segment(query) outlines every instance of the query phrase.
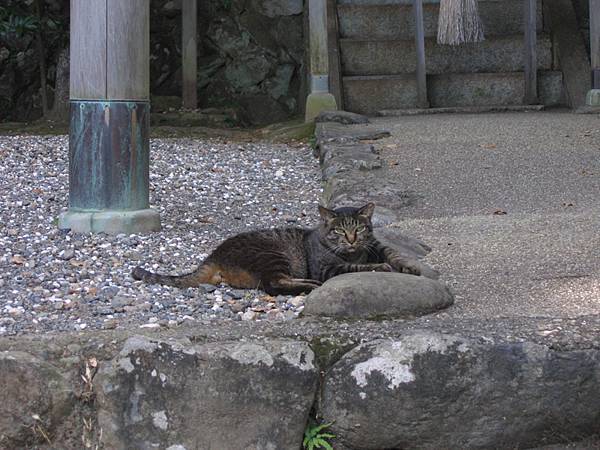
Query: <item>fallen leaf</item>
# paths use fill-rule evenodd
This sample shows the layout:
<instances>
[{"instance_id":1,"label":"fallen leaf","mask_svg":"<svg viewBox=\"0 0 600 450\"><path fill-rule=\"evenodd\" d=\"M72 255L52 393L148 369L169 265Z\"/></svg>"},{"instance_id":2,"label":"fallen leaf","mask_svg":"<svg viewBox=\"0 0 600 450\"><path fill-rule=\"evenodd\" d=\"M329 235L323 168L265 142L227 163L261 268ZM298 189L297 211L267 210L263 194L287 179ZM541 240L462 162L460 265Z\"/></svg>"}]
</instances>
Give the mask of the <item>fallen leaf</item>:
<instances>
[{"instance_id":1,"label":"fallen leaf","mask_svg":"<svg viewBox=\"0 0 600 450\"><path fill-rule=\"evenodd\" d=\"M506 215L507 213L506 211L499 209L493 212L494 215Z\"/></svg>"},{"instance_id":2,"label":"fallen leaf","mask_svg":"<svg viewBox=\"0 0 600 450\"><path fill-rule=\"evenodd\" d=\"M575 205L572 203L568 203L564 202L563 201L562 206L567 207L571 207Z\"/></svg>"},{"instance_id":3,"label":"fallen leaf","mask_svg":"<svg viewBox=\"0 0 600 450\"><path fill-rule=\"evenodd\" d=\"M11 262L15 264L20 265L24 264L26 260L22 255L15 255L11 257Z\"/></svg>"},{"instance_id":4,"label":"fallen leaf","mask_svg":"<svg viewBox=\"0 0 600 450\"><path fill-rule=\"evenodd\" d=\"M486 149L493 149L497 148L497 145L493 143L488 143L490 144L481 144L480 147Z\"/></svg>"}]
</instances>

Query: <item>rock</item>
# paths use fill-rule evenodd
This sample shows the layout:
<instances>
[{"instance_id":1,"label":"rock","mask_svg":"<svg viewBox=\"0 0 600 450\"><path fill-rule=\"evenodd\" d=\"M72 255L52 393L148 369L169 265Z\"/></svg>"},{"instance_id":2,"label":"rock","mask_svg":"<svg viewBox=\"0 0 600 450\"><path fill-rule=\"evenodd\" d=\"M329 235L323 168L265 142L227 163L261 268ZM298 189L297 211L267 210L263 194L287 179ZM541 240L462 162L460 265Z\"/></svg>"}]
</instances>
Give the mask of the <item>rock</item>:
<instances>
[{"instance_id":1,"label":"rock","mask_svg":"<svg viewBox=\"0 0 600 450\"><path fill-rule=\"evenodd\" d=\"M322 179L326 181L341 173L356 170L362 171L373 170L382 168L382 162L380 156L375 153L371 145L363 144L330 145L326 144L321 147L320 157L322 172Z\"/></svg>"},{"instance_id":2,"label":"rock","mask_svg":"<svg viewBox=\"0 0 600 450\"><path fill-rule=\"evenodd\" d=\"M316 124L317 145L329 142L346 143L367 140L376 140L391 136L389 131L368 125L349 127L345 125L332 122L322 122Z\"/></svg>"},{"instance_id":3,"label":"rock","mask_svg":"<svg viewBox=\"0 0 600 450\"><path fill-rule=\"evenodd\" d=\"M303 296L296 296L291 298L286 302L288 303L294 307L298 307L304 305L305 301L305 297Z\"/></svg>"},{"instance_id":4,"label":"rock","mask_svg":"<svg viewBox=\"0 0 600 450\"><path fill-rule=\"evenodd\" d=\"M121 309L126 306L132 305L134 301L134 298L123 296L125 295L115 295L110 301L111 306L116 309Z\"/></svg>"},{"instance_id":5,"label":"rock","mask_svg":"<svg viewBox=\"0 0 600 450\"><path fill-rule=\"evenodd\" d=\"M252 321L256 319L258 315L257 313L251 310L248 310L242 314L242 320L245 321Z\"/></svg>"},{"instance_id":6,"label":"rock","mask_svg":"<svg viewBox=\"0 0 600 450\"><path fill-rule=\"evenodd\" d=\"M420 240L404 235L398 228L388 227L379 227L374 229L374 235L381 243L393 249L402 255L413 259L422 258L431 252L431 248ZM376 208L376 213L379 208Z\"/></svg>"},{"instance_id":7,"label":"rock","mask_svg":"<svg viewBox=\"0 0 600 450\"><path fill-rule=\"evenodd\" d=\"M284 314L278 309L274 309L267 311L266 316L267 320L274 321L280 320L284 320L285 318Z\"/></svg>"},{"instance_id":8,"label":"rock","mask_svg":"<svg viewBox=\"0 0 600 450\"><path fill-rule=\"evenodd\" d=\"M259 54L254 55L248 54L228 65L225 70L225 77L230 84L237 90L241 91L256 85L265 79L271 67L270 63L263 55Z\"/></svg>"},{"instance_id":9,"label":"rock","mask_svg":"<svg viewBox=\"0 0 600 450\"><path fill-rule=\"evenodd\" d=\"M73 407L71 390L68 381L52 366L24 352L5 351L0 353L0 425L0 447L5 448L27 448L38 447L34 443L42 444L46 443L42 435L35 430L50 430L62 423Z\"/></svg>"},{"instance_id":10,"label":"rock","mask_svg":"<svg viewBox=\"0 0 600 450\"><path fill-rule=\"evenodd\" d=\"M72 248L67 248L69 249L62 250L58 255L60 259L64 260L68 260L72 259L75 255L75 250Z\"/></svg>"},{"instance_id":11,"label":"rock","mask_svg":"<svg viewBox=\"0 0 600 450\"><path fill-rule=\"evenodd\" d=\"M193 345L183 342L159 342L138 336L128 339L117 357L110 363L103 366L95 379L99 402L102 406L98 419L98 425L103 431L103 442L106 448L167 448L178 445L188 449L197 448L238 449L246 448L277 449L297 448L301 442L304 429L317 387L318 371L314 364L314 354L306 343L284 340L269 340L257 342L233 342Z\"/></svg>"},{"instance_id":12,"label":"rock","mask_svg":"<svg viewBox=\"0 0 600 450\"><path fill-rule=\"evenodd\" d=\"M253 0L257 8L262 14L272 18L279 16L298 15L303 12L303 0Z\"/></svg>"},{"instance_id":13,"label":"rock","mask_svg":"<svg viewBox=\"0 0 600 450\"><path fill-rule=\"evenodd\" d=\"M294 73L295 67L293 64L284 64L277 67L275 76L269 79L265 83L265 87L270 96L276 100L288 95L291 80Z\"/></svg>"},{"instance_id":14,"label":"rock","mask_svg":"<svg viewBox=\"0 0 600 450\"><path fill-rule=\"evenodd\" d=\"M424 315L452 305L454 301L453 295L449 291L442 283L425 277L396 273L374 272L361 272L340 275L328 280L320 287L312 291L306 298L305 303L304 314L316 316L327 316L339 318L365 318L369 319L382 318L414 317Z\"/></svg>"},{"instance_id":15,"label":"rock","mask_svg":"<svg viewBox=\"0 0 600 450\"><path fill-rule=\"evenodd\" d=\"M484 344L456 336L416 330L394 340L377 340L358 346L335 363L325 379L320 414L325 422L333 422L332 431L350 448L372 449L389 448L426 449L455 448L527 448L564 439L580 438L591 433L597 423L600 388L600 354L596 349L561 352L534 343Z\"/></svg>"},{"instance_id":16,"label":"rock","mask_svg":"<svg viewBox=\"0 0 600 450\"><path fill-rule=\"evenodd\" d=\"M335 122L343 124L364 124L371 123L367 116L346 111L323 111L315 118L315 122Z\"/></svg>"}]
</instances>

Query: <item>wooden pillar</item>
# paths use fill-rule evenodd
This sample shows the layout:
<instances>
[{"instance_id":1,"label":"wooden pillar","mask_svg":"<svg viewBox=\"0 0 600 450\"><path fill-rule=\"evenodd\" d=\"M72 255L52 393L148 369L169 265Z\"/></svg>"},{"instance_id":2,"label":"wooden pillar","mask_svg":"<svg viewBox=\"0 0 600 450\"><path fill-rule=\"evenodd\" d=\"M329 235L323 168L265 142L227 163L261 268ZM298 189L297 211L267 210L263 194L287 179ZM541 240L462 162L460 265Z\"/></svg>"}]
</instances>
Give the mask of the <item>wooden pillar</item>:
<instances>
[{"instance_id":1,"label":"wooden pillar","mask_svg":"<svg viewBox=\"0 0 600 450\"><path fill-rule=\"evenodd\" d=\"M310 93L307 98L305 117L306 122L312 121L321 111L330 110L337 110L337 105L334 97L329 90L329 72L327 28L327 0L309 0L309 16L310 88Z\"/></svg>"},{"instance_id":2,"label":"wooden pillar","mask_svg":"<svg viewBox=\"0 0 600 450\"><path fill-rule=\"evenodd\" d=\"M71 31L70 100L69 187L69 210L59 217L59 227L77 232L136 233L160 229L159 213L149 207L149 0L70 0Z\"/></svg>"},{"instance_id":3,"label":"wooden pillar","mask_svg":"<svg viewBox=\"0 0 600 450\"><path fill-rule=\"evenodd\" d=\"M427 93L426 71L425 48L425 39L423 15L423 5L422 0L413 0L413 8L415 23L415 44L417 60L416 68L417 88L417 106L420 108L429 108L429 103Z\"/></svg>"},{"instance_id":4,"label":"wooden pillar","mask_svg":"<svg viewBox=\"0 0 600 450\"><path fill-rule=\"evenodd\" d=\"M600 0L589 0L590 20L590 38L591 60L592 77L593 80L592 89L600 89Z\"/></svg>"},{"instance_id":5,"label":"wooden pillar","mask_svg":"<svg viewBox=\"0 0 600 450\"><path fill-rule=\"evenodd\" d=\"M523 104L539 104L537 84L537 57L536 53L537 35L537 29L536 10L537 0L524 0L524 22L525 28L524 51L525 80Z\"/></svg>"},{"instance_id":6,"label":"wooden pillar","mask_svg":"<svg viewBox=\"0 0 600 450\"><path fill-rule=\"evenodd\" d=\"M182 85L183 89L182 96L182 104L185 109L197 109L197 0L182 0L182 72L183 76Z\"/></svg>"}]
</instances>

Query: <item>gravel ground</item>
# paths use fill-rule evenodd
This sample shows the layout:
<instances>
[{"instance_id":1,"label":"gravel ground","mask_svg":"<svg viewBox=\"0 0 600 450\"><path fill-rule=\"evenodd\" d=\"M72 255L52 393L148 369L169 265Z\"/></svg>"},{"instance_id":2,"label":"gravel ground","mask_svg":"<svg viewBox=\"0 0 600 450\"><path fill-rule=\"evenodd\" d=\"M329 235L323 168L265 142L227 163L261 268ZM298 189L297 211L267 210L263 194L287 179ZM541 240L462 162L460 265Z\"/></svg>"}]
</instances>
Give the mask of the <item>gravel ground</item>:
<instances>
[{"instance_id":1,"label":"gravel ground","mask_svg":"<svg viewBox=\"0 0 600 450\"><path fill-rule=\"evenodd\" d=\"M130 276L131 269L137 265L165 273L181 273L193 269L223 238L244 230L285 226L310 226L315 223L320 181L318 165L307 146L164 139L153 140L151 144L150 204L161 212L163 231L149 235L77 235L57 229L57 216L68 207L68 140L66 136L0 137L0 336L30 332L115 328L136 326L149 327L174 326L185 321L204 320L291 320L303 309L303 298L280 296L273 298L260 291L235 290L225 286L205 286L183 290L162 286L153 286L134 281Z\"/></svg>"}]
</instances>

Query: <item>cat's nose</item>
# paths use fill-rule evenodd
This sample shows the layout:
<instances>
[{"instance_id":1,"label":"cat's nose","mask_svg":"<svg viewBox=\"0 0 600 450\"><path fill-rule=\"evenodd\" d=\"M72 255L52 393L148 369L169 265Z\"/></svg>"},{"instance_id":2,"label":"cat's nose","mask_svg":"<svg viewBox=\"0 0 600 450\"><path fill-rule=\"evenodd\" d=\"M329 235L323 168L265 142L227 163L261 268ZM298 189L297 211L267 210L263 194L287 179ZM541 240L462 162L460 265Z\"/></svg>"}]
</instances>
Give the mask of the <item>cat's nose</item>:
<instances>
[{"instance_id":1,"label":"cat's nose","mask_svg":"<svg viewBox=\"0 0 600 450\"><path fill-rule=\"evenodd\" d=\"M356 233L352 233L348 234L347 232L346 237L347 241L351 244L355 244L354 243L356 240Z\"/></svg>"}]
</instances>

